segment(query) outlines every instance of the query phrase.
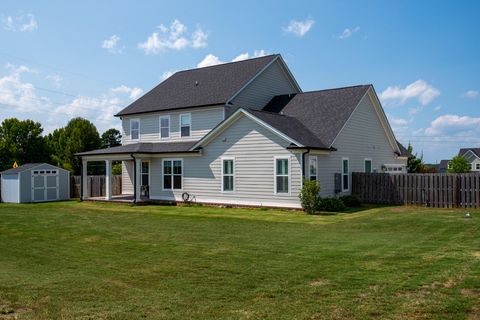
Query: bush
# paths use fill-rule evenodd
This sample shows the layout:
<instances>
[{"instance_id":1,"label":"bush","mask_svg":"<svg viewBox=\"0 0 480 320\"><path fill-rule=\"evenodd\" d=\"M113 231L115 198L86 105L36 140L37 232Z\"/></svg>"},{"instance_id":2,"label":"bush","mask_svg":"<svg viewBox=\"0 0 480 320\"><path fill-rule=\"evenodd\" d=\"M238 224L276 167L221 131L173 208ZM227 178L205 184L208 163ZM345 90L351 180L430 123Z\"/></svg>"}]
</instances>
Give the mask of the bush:
<instances>
[{"instance_id":1,"label":"bush","mask_svg":"<svg viewBox=\"0 0 480 320\"><path fill-rule=\"evenodd\" d=\"M300 200L302 208L309 214L314 214L318 206L320 199L319 193L320 189L319 183L317 181L309 180L304 179L303 186L299 195Z\"/></svg>"},{"instance_id":2,"label":"bush","mask_svg":"<svg viewBox=\"0 0 480 320\"><path fill-rule=\"evenodd\" d=\"M352 195L347 195L340 197L340 201L341 199L345 205L345 206L350 207L360 207L361 205L361 201L359 197L357 195L351 194Z\"/></svg>"},{"instance_id":3,"label":"bush","mask_svg":"<svg viewBox=\"0 0 480 320\"><path fill-rule=\"evenodd\" d=\"M321 198L319 202L317 208L317 210L321 211L332 212L340 212L345 211L346 207L344 203L341 199L337 198Z\"/></svg>"}]
</instances>

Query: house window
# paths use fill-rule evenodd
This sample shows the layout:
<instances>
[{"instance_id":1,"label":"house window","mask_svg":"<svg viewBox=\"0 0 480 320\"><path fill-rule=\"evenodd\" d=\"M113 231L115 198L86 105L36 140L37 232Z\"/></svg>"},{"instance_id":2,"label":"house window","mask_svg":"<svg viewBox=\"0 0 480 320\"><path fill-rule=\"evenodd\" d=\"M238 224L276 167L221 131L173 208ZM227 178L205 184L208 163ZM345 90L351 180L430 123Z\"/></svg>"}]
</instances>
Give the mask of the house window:
<instances>
[{"instance_id":1,"label":"house window","mask_svg":"<svg viewBox=\"0 0 480 320\"><path fill-rule=\"evenodd\" d=\"M349 189L349 159L347 158L343 158L342 161L342 190L344 191L348 191Z\"/></svg>"},{"instance_id":2,"label":"house window","mask_svg":"<svg viewBox=\"0 0 480 320\"><path fill-rule=\"evenodd\" d=\"M138 119L131 119L130 124L130 130L131 140L139 140L140 134L140 120Z\"/></svg>"},{"instance_id":3,"label":"house window","mask_svg":"<svg viewBox=\"0 0 480 320\"><path fill-rule=\"evenodd\" d=\"M476 170L480 170L480 163L477 163L476 166Z\"/></svg>"},{"instance_id":4,"label":"house window","mask_svg":"<svg viewBox=\"0 0 480 320\"><path fill-rule=\"evenodd\" d=\"M447 167L448 169L452 169L452 166L450 162L448 162Z\"/></svg>"},{"instance_id":5,"label":"house window","mask_svg":"<svg viewBox=\"0 0 480 320\"><path fill-rule=\"evenodd\" d=\"M276 158L275 161L275 187L276 193L289 193L289 159L287 158Z\"/></svg>"},{"instance_id":6,"label":"house window","mask_svg":"<svg viewBox=\"0 0 480 320\"><path fill-rule=\"evenodd\" d=\"M309 179L314 181L317 180L317 157L315 156L311 157L309 157Z\"/></svg>"},{"instance_id":7,"label":"house window","mask_svg":"<svg viewBox=\"0 0 480 320\"><path fill-rule=\"evenodd\" d=\"M183 114L181 115L180 116L180 129L181 137L189 137L191 134L191 114Z\"/></svg>"},{"instance_id":8,"label":"house window","mask_svg":"<svg viewBox=\"0 0 480 320\"><path fill-rule=\"evenodd\" d=\"M227 192L230 191L234 191L234 159L232 158L226 158L222 159L222 190Z\"/></svg>"},{"instance_id":9,"label":"house window","mask_svg":"<svg viewBox=\"0 0 480 320\"><path fill-rule=\"evenodd\" d=\"M142 162L141 165L141 185L144 186L148 186L149 184L149 162Z\"/></svg>"},{"instance_id":10,"label":"house window","mask_svg":"<svg viewBox=\"0 0 480 320\"><path fill-rule=\"evenodd\" d=\"M163 116L161 117L160 118L160 138L162 139L169 138L170 134L170 116Z\"/></svg>"},{"instance_id":11,"label":"house window","mask_svg":"<svg viewBox=\"0 0 480 320\"><path fill-rule=\"evenodd\" d=\"M163 159L163 190L182 190L183 170L183 161L180 159Z\"/></svg>"},{"instance_id":12,"label":"house window","mask_svg":"<svg viewBox=\"0 0 480 320\"><path fill-rule=\"evenodd\" d=\"M371 173L372 171L372 160L370 159L365 159L364 162L364 172L367 173Z\"/></svg>"}]
</instances>

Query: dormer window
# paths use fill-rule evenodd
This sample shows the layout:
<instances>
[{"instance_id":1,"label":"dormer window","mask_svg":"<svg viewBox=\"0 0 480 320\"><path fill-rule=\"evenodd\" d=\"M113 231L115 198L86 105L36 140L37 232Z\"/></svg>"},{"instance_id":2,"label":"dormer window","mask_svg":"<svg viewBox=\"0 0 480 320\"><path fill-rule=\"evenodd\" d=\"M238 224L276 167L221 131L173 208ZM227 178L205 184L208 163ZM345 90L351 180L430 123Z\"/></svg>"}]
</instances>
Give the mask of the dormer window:
<instances>
[{"instance_id":1,"label":"dormer window","mask_svg":"<svg viewBox=\"0 0 480 320\"><path fill-rule=\"evenodd\" d=\"M160 117L160 137L161 139L165 139L169 138L170 132L170 116L164 116Z\"/></svg>"},{"instance_id":2,"label":"dormer window","mask_svg":"<svg viewBox=\"0 0 480 320\"><path fill-rule=\"evenodd\" d=\"M181 137L190 137L191 135L191 114L189 113L187 114L181 114L180 117L180 131Z\"/></svg>"},{"instance_id":3,"label":"dormer window","mask_svg":"<svg viewBox=\"0 0 480 320\"><path fill-rule=\"evenodd\" d=\"M138 119L131 119L130 122L130 132L131 140L139 140L140 136L140 120Z\"/></svg>"}]
</instances>

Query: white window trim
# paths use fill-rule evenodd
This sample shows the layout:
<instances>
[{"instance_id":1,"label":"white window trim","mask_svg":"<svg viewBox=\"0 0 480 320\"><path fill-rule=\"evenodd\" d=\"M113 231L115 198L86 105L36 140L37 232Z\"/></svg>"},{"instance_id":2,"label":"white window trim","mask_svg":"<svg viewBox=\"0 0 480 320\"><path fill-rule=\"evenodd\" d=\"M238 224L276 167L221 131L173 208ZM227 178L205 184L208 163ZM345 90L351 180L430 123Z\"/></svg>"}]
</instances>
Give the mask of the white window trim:
<instances>
[{"instance_id":1,"label":"white window trim","mask_svg":"<svg viewBox=\"0 0 480 320\"><path fill-rule=\"evenodd\" d=\"M184 185L184 178L183 180L184 174L184 165L183 158L165 158L163 159L162 160L162 178L161 183L162 187L162 191L183 191ZM174 189L173 186L174 185L173 178L173 161L181 161L182 174L181 175L181 189ZM172 188L168 189L165 189L164 186L164 162L167 161L172 161L172 175L171 173L172 179L171 184Z\"/></svg>"},{"instance_id":2,"label":"white window trim","mask_svg":"<svg viewBox=\"0 0 480 320\"><path fill-rule=\"evenodd\" d=\"M310 164L311 160L315 159L316 163L316 174L315 172L316 181L318 181L318 157L316 156L309 156L308 167L308 177L310 181L312 176L312 175L310 171Z\"/></svg>"},{"instance_id":3,"label":"white window trim","mask_svg":"<svg viewBox=\"0 0 480 320\"><path fill-rule=\"evenodd\" d=\"M291 194L291 157L287 156L274 156L274 182L273 180L274 195L285 196L290 196ZM282 159L286 159L288 162L288 193L278 193L277 190L277 160L281 160Z\"/></svg>"},{"instance_id":4,"label":"white window trim","mask_svg":"<svg viewBox=\"0 0 480 320\"><path fill-rule=\"evenodd\" d=\"M183 113L179 115L179 137L182 138L187 138L192 136L192 117L191 113ZM185 116L188 115L190 120L189 127L190 127L189 134L188 136L182 136L182 130L181 132L182 126L182 121L181 123L182 116Z\"/></svg>"},{"instance_id":5,"label":"white window trim","mask_svg":"<svg viewBox=\"0 0 480 320\"><path fill-rule=\"evenodd\" d=\"M235 189L236 181L236 164L235 157L221 157L221 192L224 193L231 193L235 192L236 188ZM224 160L232 160L233 162L233 190L224 190Z\"/></svg>"},{"instance_id":6,"label":"white window trim","mask_svg":"<svg viewBox=\"0 0 480 320\"><path fill-rule=\"evenodd\" d=\"M480 163L476 163L476 170L480 170Z\"/></svg>"},{"instance_id":7,"label":"white window trim","mask_svg":"<svg viewBox=\"0 0 480 320\"><path fill-rule=\"evenodd\" d=\"M130 119L130 140L133 141L139 141L141 137L141 123L140 118L134 118ZM132 130L132 122L134 121L138 121L138 139L133 139Z\"/></svg>"},{"instance_id":8,"label":"white window trim","mask_svg":"<svg viewBox=\"0 0 480 320\"><path fill-rule=\"evenodd\" d=\"M171 119L170 115L164 115L159 117L159 136L161 140L167 140L171 138ZM162 137L161 131L162 128L161 123L162 119L168 119L168 137Z\"/></svg>"},{"instance_id":9,"label":"white window trim","mask_svg":"<svg viewBox=\"0 0 480 320\"><path fill-rule=\"evenodd\" d=\"M150 160L141 160L140 158L140 179L143 177L141 176L143 176L142 167L142 163L147 162L149 167L148 176L148 186L150 186L151 180L151 165ZM141 180L140 181L141 184Z\"/></svg>"},{"instance_id":10,"label":"white window trim","mask_svg":"<svg viewBox=\"0 0 480 320\"><path fill-rule=\"evenodd\" d=\"M350 162L348 157L343 157L341 162L342 180L342 192L348 192L350 189ZM344 174L345 176L344 167L344 160L347 160L347 174L346 172L348 179L348 188L345 188L344 183Z\"/></svg>"},{"instance_id":11,"label":"white window trim","mask_svg":"<svg viewBox=\"0 0 480 320\"><path fill-rule=\"evenodd\" d=\"M373 173L373 160L370 158L364 158L364 173L366 173L366 162L369 161L370 161L371 167L370 165L371 172L369 173Z\"/></svg>"}]
</instances>

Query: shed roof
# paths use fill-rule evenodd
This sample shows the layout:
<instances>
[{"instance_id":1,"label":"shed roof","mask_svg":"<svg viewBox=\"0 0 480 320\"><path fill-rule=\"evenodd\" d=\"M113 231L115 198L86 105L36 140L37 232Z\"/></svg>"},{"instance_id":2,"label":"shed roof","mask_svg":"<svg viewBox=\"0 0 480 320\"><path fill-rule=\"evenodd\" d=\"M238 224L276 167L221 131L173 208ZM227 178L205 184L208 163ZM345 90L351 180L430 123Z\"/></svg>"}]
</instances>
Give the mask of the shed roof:
<instances>
[{"instance_id":1,"label":"shed roof","mask_svg":"<svg viewBox=\"0 0 480 320\"><path fill-rule=\"evenodd\" d=\"M8 169L2 172L0 172L2 174L17 174L21 172L26 171L32 168L36 167L40 165L47 165L54 166L47 163L26 163L28 164L24 164L16 168L14 168Z\"/></svg>"}]
</instances>

